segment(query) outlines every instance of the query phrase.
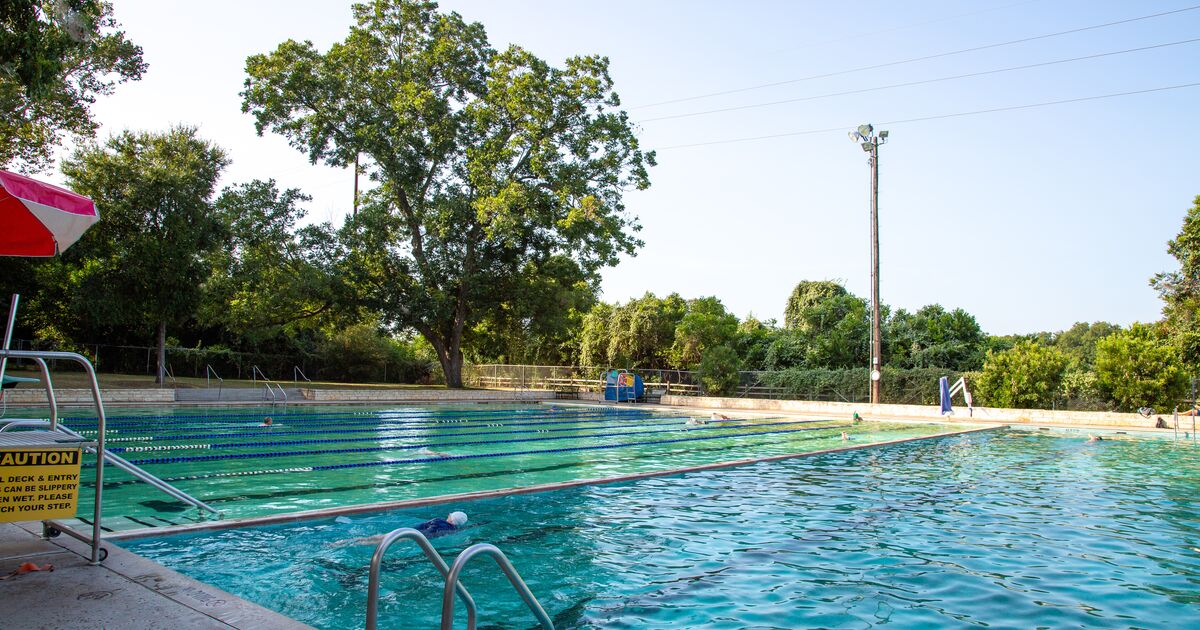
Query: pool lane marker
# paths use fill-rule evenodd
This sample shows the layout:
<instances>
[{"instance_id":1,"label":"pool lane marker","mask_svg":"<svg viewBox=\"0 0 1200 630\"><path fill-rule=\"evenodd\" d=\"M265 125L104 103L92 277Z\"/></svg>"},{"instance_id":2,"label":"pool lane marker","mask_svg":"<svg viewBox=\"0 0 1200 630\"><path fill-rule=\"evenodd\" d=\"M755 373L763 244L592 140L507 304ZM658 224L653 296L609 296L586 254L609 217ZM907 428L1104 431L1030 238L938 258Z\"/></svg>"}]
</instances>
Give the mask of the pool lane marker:
<instances>
[{"instance_id":1,"label":"pool lane marker","mask_svg":"<svg viewBox=\"0 0 1200 630\"><path fill-rule=\"evenodd\" d=\"M764 435L787 434L844 428L851 425L839 425L832 427L814 427L744 432L740 433L623 443L508 452L455 455L440 457L402 459L278 469L269 472L320 471L381 466L416 464L488 458L587 451L668 444L720 439L736 439ZM382 450L402 450L391 446L390 448L332 449L301 452L241 454L131 460L134 465L176 463L230 459L279 457L324 454L375 452ZM553 438L538 438L504 441L480 441L479 444L485 444L540 441L550 439L564 439L560 436ZM210 474L214 476L238 476L238 472ZM264 474L259 471L239 471L245 474ZM428 445L415 445L407 448L421 448ZM650 432L628 432L628 434L637 434Z\"/></svg>"},{"instance_id":2,"label":"pool lane marker","mask_svg":"<svg viewBox=\"0 0 1200 630\"><path fill-rule=\"evenodd\" d=\"M515 431L473 431L457 433L431 435L427 432L419 432L405 429L401 434L393 430L363 430L358 432L371 432L376 434L368 437L308 439L290 440L259 440L247 442L217 443L200 443L177 445L119 446L106 449L114 453L129 452L148 452L170 450L250 448L255 447L323 444L396 440L408 438L449 438L486 435L509 435L566 432L601 431L622 428L655 427L681 424L679 418L655 422L642 422L634 424L617 424L597 426L526 429ZM243 437L240 433L229 437ZM335 433L322 431L317 433ZM590 437L586 434L578 437ZM190 436L201 438L206 436Z\"/></svg>"},{"instance_id":3,"label":"pool lane marker","mask_svg":"<svg viewBox=\"0 0 1200 630\"><path fill-rule=\"evenodd\" d=\"M293 421L298 420L329 419L347 418L351 423L356 418L382 419L386 420L441 419L446 422L471 420L444 420L460 418L509 418L515 416L536 416L581 413L610 415L615 416L650 413L647 409L582 407L561 412L544 407L533 409L499 410L397 414L386 411L363 413L274 413L267 411L253 414L231 415L218 414L165 416L106 416L106 427L181 424L189 424L205 421L214 424L239 424L259 420L265 416ZM66 417L61 421L94 426L97 422L97 417Z\"/></svg>"},{"instance_id":4,"label":"pool lane marker","mask_svg":"<svg viewBox=\"0 0 1200 630\"><path fill-rule=\"evenodd\" d=\"M316 417L298 422L289 421L286 426L306 427L321 426L339 427L368 425L423 426L469 425L486 426L497 423L502 424L509 419L524 420L544 420L558 418L585 418L622 419L653 416L651 410L640 410L636 412L620 413L588 412L563 414L551 413L537 415L527 414L514 418L510 416L480 419L476 418L448 419L358 419L340 420L321 417ZM127 434L161 431L165 429L164 425L185 424L172 430L179 432L212 431L220 428L250 430L261 427L261 423L257 421L240 421L236 423L208 423L187 421L180 423L171 422L126 424L120 432ZM79 428L75 426L76 430L88 434L94 434L97 429L87 428ZM70 421L62 421L66 424L74 426Z\"/></svg>"},{"instance_id":5,"label":"pool lane marker","mask_svg":"<svg viewBox=\"0 0 1200 630\"><path fill-rule=\"evenodd\" d=\"M179 534L291 523L330 518L339 515L374 513L421 507L459 503L508 496L538 493L587 486L630 482L653 478L673 476L809 457L921 441L960 436L1006 428L1003 424L976 427L932 434L804 452L724 461L685 467L650 471L608 477L581 479L499 489L478 491L328 508L320 508L304 511L194 523L176 527L133 530L118 532L104 538L118 541ZM166 481L183 481L193 478L173 478ZM197 476L193 479L204 479L208 476ZM768 444L776 445L783 442L775 441ZM305 468L296 471L309 471Z\"/></svg>"},{"instance_id":6,"label":"pool lane marker","mask_svg":"<svg viewBox=\"0 0 1200 630\"><path fill-rule=\"evenodd\" d=\"M567 409L567 405L528 405L523 407L512 409L438 409L418 408L419 410L399 410L395 408L341 412L330 411L293 413L283 412L273 413L264 406L263 412L226 414L154 415L129 415L105 416L109 420L167 421L179 419L249 419L258 418L265 414L283 418L314 416L332 417L375 416L387 414L393 417L424 417L439 416L450 417L480 415L504 415L546 413L553 409ZM618 413L636 411L628 407L601 407L594 405L573 407L580 409L590 409ZM70 419L97 421L97 416L78 416Z\"/></svg>"},{"instance_id":7,"label":"pool lane marker","mask_svg":"<svg viewBox=\"0 0 1200 630\"><path fill-rule=\"evenodd\" d=\"M347 428L339 431L336 427L344 426L334 423L331 429L289 429L287 425L272 425L269 430L261 424L247 425L235 430L228 430L222 433L197 433L192 430L183 430L176 434L156 436L118 437L107 441L148 441L182 440L187 439L234 438L250 435L286 435L343 433L371 433L385 431L446 429L447 430L481 428L504 426L528 426L599 423L617 421L631 421L641 419L649 419L653 420L672 417L682 420L682 416L656 415L646 413L642 415L613 417L576 416L549 418L534 418L530 421L525 421L505 423L500 422L476 423L363 423L373 425L368 428ZM136 432L162 430L161 428L149 428L142 430L132 430ZM83 430L84 435L95 431ZM324 426L324 423L313 423L317 426Z\"/></svg>"}]
</instances>

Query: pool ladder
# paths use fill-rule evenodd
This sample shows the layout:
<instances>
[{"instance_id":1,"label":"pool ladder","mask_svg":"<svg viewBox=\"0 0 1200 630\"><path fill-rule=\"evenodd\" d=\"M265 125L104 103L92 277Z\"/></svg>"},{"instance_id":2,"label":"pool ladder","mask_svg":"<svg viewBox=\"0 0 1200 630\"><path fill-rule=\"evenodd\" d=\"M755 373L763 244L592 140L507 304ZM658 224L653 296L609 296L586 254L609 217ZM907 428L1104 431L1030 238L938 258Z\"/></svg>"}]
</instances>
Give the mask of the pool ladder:
<instances>
[{"instance_id":1,"label":"pool ladder","mask_svg":"<svg viewBox=\"0 0 1200 630\"><path fill-rule=\"evenodd\" d=\"M502 551L493 545L484 543L472 545L459 554L450 568L420 531L410 528L400 528L389 533L379 542L370 564L366 621L366 630L376 630L379 584L382 561L389 547L398 540L405 539L414 541L445 579L442 604L441 630L452 630L455 594L462 600L467 610L467 630L476 630L477 609L474 600L459 579L462 570L471 559L479 555L487 555L493 558L544 629L554 630L553 623L524 581Z\"/></svg>"}]
</instances>

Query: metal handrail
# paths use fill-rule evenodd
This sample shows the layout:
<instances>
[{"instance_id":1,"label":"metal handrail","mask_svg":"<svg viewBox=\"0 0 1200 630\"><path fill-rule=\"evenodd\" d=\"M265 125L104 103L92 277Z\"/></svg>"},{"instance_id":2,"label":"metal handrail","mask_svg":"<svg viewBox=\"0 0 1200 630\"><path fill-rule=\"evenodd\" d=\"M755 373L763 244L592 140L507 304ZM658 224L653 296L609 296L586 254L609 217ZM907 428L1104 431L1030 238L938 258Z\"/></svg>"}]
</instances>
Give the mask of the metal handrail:
<instances>
[{"instance_id":1,"label":"metal handrail","mask_svg":"<svg viewBox=\"0 0 1200 630\"><path fill-rule=\"evenodd\" d=\"M218 391L217 400L220 400L223 389L223 379L219 376L215 370L210 364L206 364L206 387L211 389L211 378L216 378L218 381Z\"/></svg>"},{"instance_id":2,"label":"metal handrail","mask_svg":"<svg viewBox=\"0 0 1200 630\"><path fill-rule=\"evenodd\" d=\"M0 349L0 360L11 358L35 360L46 376L46 389L51 408L51 422L57 426L57 406L52 384L48 376L48 369L45 365L45 359L61 359L75 362L84 368L88 378L97 412L97 426L96 453L105 453L106 418L97 377L93 366L89 360L78 353L55 351L24 351ZM92 531L90 564L100 564L102 507L102 497L104 482L104 463L107 458L98 454L96 467Z\"/></svg>"},{"instance_id":3,"label":"metal handrail","mask_svg":"<svg viewBox=\"0 0 1200 630\"><path fill-rule=\"evenodd\" d=\"M222 517L222 512L193 497L110 451L104 450L104 456L106 460L144 482L179 500ZM37 427L42 426L51 427L51 431L57 431L73 437L85 440L89 438L67 427L60 425L54 427L51 421L35 420L15 420L0 426L0 432L5 432L14 427ZM87 452L95 452L91 447L85 447Z\"/></svg>"},{"instance_id":4,"label":"metal handrail","mask_svg":"<svg viewBox=\"0 0 1200 630\"><path fill-rule=\"evenodd\" d=\"M307 382L311 383L311 379L306 376L299 366L293 365L293 377L294 383L298 383L297 375L298 376Z\"/></svg>"},{"instance_id":5,"label":"metal handrail","mask_svg":"<svg viewBox=\"0 0 1200 630\"><path fill-rule=\"evenodd\" d=\"M552 621L503 552L495 546L487 543L479 543L467 548L456 559L447 576L443 592L441 630L452 630L453 620L455 586L463 569L472 558L478 555L488 555L497 563L505 575L544 629L553 630L554 626Z\"/></svg>"},{"instance_id":6,"label":"metal handrail","mask_svg":"<svg viewBox=\"0 0 1200 630\"><path fill-rule=\"evenodd\" d=\"M450 569L425 536L418 530L411 528L399 528L385 535L377 547L370 564L366 621L366 630L375 630L377 623L378 595L381 567L383 558L388 548L397 540L405 539L414 541L444 578L448 576ZM468 613L468 630L474 630L477 610L475 602L465 587L456 580L454 589L467 607Z\"/></svg>"},{"instance_id":7,"label":"metal handrail","mask_svg":"<svg viewBox=\"0 0 1200 630\"><path fill-rule=\"evenodd\" d=\"M276 394L270 385L274 384L280 395L282 395L284 403L287 404L287 393L282 386L268 378L262 370L256 365L252 365L252 383L256 385L258 381L257 377L261 377L265 387L264 400L269 393L272 405L277 404L278 400Z\"/></svg>"}]
</instances>

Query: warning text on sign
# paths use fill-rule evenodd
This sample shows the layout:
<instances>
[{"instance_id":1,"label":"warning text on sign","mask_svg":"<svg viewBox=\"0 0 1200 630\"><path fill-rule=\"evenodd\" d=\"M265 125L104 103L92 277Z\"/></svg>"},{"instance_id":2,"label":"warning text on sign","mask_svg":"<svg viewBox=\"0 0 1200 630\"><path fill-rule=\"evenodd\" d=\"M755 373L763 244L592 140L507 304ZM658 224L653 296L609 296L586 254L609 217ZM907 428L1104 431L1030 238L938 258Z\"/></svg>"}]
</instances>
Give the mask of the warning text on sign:
<instances>
[{"instance_id":1,"label":"warning text on sign","mask_svg":"<svg viewBox=\"0 0 1200 630\"><path fill-rule=\"evenodd\" d=\"M48 449L44 450L0 450L0 522L74 517L76 512L81 454L79 450Z\"/></svg>"}]
</instances>

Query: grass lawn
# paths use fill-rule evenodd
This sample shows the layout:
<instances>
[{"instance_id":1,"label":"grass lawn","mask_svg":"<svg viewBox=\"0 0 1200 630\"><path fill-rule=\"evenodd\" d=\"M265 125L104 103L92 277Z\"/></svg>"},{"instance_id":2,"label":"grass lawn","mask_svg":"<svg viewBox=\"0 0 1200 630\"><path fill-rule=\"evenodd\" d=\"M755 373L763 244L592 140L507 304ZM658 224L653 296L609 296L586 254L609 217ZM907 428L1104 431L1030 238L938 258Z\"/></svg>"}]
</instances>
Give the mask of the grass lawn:
<instances>
[{"instance_id":1,"label":"grass lawn","mask_svg":"<svg viewBox=\"0 0 1200 630\"><path fill-rule=\"evenodd\" d=\"M444 388L444 385L419 385L384 383L370 383L302 382L279 381L283 387L300 387L318 389L349 389L354 388L377 389L417 389ZM149 375L137 375L100 373L98 377L102 389L144 389L159 387L154 382L154 377ZM87 388L91 386L83 372L56 370L52 368L51 375L56 388ZM180 377L173 380L169 378L166 387L179 388L204 388L209 385L204 378ZM261 381L256 384L250 380L224 379L223 388L239 388L262 387ZM40 378L40 373L35 370L10 370L5 372L12 376ZM214 379L210 385L215 388L218 382ZM20 387L27 388L33 384L27 384Z\"/></svg>"}]
</instances>

